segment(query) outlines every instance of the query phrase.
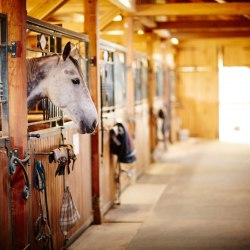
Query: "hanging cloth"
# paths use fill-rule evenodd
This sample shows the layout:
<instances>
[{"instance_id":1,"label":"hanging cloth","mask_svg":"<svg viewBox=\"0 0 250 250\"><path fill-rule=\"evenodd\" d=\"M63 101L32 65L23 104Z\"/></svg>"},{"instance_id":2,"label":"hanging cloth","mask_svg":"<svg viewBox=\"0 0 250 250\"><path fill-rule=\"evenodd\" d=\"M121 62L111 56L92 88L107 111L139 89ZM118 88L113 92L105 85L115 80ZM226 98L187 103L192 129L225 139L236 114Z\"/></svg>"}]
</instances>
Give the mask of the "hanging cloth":
<instances>
[{"instance_id":1,"label":"hanging cloth","mask_svg":"<svg viewBox=\"0 0 250 250\"><path fill-rule=\"evenodd\" d=\"M78 219L80 219L80 216L78 211L75 205L71 195L68 185L65 189L64 193L61 207L60 212L60 217L59 222L60 228L65 237L67 236L67 234L71 228L75 225Z\"/></svg>"}]
</instances>

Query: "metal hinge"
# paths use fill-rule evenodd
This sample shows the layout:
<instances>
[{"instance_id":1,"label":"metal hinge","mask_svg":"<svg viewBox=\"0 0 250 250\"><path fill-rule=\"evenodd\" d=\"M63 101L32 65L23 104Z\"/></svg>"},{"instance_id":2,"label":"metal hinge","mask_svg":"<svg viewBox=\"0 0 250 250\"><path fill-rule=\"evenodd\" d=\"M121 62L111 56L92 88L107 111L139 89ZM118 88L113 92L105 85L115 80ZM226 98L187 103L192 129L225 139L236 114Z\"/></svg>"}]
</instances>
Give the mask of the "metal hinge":
<instances>
[{"instance_id":1,"label":"metal hinge","mask_svg":"<svg viewBox=\"0 0 250 250\"><path fill-rule=\"evenodd\" d=\"M95 57L90 57L89 61L91 66L96 66L96 57L94 56Z\"/></svg>"},{"instance_id":2,"label":"metal hinge","mask_svg":"<svg viewBox=\"0 0 250 250\"><path fill-rule=\"evenodd\" d=\"M8 52L11 53L11 57L16 58L21 56L21 42L19 41L12 41L10 45L4 44L0 44L0 49L2 48L7 49Z\"/></svg>"},{"instance_id":3,"label":"metal hinge","mask_svg":"<svg viewBox=\"0 0 250 250\"><path fill-rule=\"evenodd\" d=\"M12 41L10 46L9 44L8 47L8 52L11 53L11 57L17 57L17 42L16 41Z\"/></svg>"}]
</instances>

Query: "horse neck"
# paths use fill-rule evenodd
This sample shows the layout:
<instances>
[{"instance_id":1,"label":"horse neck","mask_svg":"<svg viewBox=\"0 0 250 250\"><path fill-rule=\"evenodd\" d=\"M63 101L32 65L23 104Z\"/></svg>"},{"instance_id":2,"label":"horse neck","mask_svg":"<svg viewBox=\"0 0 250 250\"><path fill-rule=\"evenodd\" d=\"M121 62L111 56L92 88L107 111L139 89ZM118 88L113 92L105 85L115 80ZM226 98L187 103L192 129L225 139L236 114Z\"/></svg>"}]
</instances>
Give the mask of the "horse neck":
<instances>
[{"instance_id":1,"label":"horse neck","mask_svg":"<svg viewBox=\"0 0 250 250\"><path fill-rule=\"evenodd\" d=\"M54 64L58 63L59 57L53 56L48 56L44 57L27 59L27 91L28 105L28 109L32 108L39 100L45 97L45 93L43 93L41 88L39 88L39 84L48 76L53 68L53 64Z\"/></svg>"}]
</instances>

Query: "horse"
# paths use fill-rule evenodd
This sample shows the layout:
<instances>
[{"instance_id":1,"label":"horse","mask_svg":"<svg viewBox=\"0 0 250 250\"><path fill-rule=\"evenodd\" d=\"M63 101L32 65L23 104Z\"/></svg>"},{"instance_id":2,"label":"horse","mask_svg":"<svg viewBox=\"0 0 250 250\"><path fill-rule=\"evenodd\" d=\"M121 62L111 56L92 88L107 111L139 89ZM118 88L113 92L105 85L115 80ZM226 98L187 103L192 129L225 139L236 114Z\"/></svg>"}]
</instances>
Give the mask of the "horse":
<instances>
[{"instance_id":1,"label":"horse","mask_svg":"<svg viewBox=\"0 0 250 250\"><path fill-rule=\"evenodd\" d=\"M43 98L47 97L54 105L58 107L68 115L76 125L78 132L82 134L95 132L98 122L98 114L89 92L88 88L83 79L83 73L78 62L71 54L73 51L70 41L65 46L62 54L57 54L27 59L27 102L28 110L32 109L37 102Z\"/></svg>"}]
</instances>

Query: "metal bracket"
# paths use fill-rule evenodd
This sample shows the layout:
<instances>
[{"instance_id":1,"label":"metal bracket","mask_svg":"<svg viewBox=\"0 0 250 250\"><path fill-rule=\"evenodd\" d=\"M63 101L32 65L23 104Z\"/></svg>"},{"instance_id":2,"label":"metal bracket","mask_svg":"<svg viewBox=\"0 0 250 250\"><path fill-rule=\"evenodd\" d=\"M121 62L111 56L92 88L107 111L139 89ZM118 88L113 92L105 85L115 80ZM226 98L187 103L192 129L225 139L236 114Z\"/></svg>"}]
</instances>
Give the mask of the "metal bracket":
<instances>
[{"instance_id":1,"label":"metal bracket","mask_svg":"<svg viewBox=\"0 0 250 250\"><path fill-rule=\"evenodd\" d=\"M20 41L12 41L10 46L9 44L8 47L8 52L11 53L11 57L15 58L20 56L20 53L18 53L18 49L20 46Z\"/></svg>"},{"instance_id":2,"label":"metal bracket","mask_svg":"<svg viewBox=\"0 0 250 250\"><path fill-rule=\"evenodd\" d=\"M91 66L96 66L96 57L94 56L95 57L90 57L89 61Z\"/></svg>"}]
</instances>

